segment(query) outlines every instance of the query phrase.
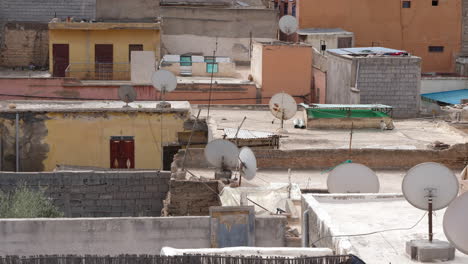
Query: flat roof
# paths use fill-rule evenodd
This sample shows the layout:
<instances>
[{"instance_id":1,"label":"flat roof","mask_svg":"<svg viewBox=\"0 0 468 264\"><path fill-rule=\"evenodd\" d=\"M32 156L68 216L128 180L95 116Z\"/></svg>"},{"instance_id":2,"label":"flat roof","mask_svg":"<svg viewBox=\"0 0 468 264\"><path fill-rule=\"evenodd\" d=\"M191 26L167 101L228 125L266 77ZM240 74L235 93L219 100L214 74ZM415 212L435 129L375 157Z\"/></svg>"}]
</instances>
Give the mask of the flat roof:
<instances>
[{"instance_id":1,"label":"flat roof","mask_svg":"<svg viewBox=\"0 0 468 264\"><path fill-rule=\"evenodd\" d=\"M325 220L331 229L333 235L347 235L367 233L382 230L406 228L408 230L399 230L384 232L363 236L352 236L338 238L337 244L342 244L346 239L350 242L355 254L367 263L377 264L398 263L413 263L406 254L405 243L410 240L427 238L427 216L424 211L411 206L402 196L386 196L375 194L359 194L355 195L343 194L304 194L304 199L309 205L314 204L313 199L319 202L314 209L323 211L316 223L319 225ZM435 212L433 219L434 239L447 241L443 231L442 224L445 208ZM468 256L456 250L454 260L443 263L456 264L468 263ZM409 228L421 220L413 229Z\"/></svg>"},{"instance_id":2,"label":"flat roof","mask_svg":"<svg viewBox=\"0 0 468 264\"><path fill-rule=\"evenodd\" d=\"M426 98L432 100L443 103L455 105L453 104L461 104L462 99L468 99L468 89L462 89L460 90L447 91L443 92L429 93L421 94L421 96Z\"/></svg>"},{"instance_id":3,"label":"flat roof","mask_svg":"<svg viewBox=\"0 0 468 264\"><path fill-rule=\"evenodd\" d=\"M165 109L161 109L155 108L160 101L136 101L128 104L131 107L124 107L125 103L121 101L74 101L30 100L13 100L9 101L4 101L0 102L0 112L6 113L27 112L183 112L190 111L191 107L189 101L169 101L171 108ZM10 107L14 105L14 109Z\"/></svg>"},{"instance_id":4,"label":"flat roof","mask_svg":"<svg viewBox=\"0 0 468 264\"><path fill-rule=\"evenodd\" d=\"M406 53L407 54L408 52L402 50L398 50L389 48L379 47L357 47L353 48L331 49L327 49L327 51L338 55L390 55L402 53Z\"/></svg>"},{"instance_id":5,"label":"flat roof","mask_svg":"<svg viewBox=\"0 0 468 264\"><path fill-rule=\"evenodd\" d=\"M306 108L312 108L333 109L344 109L342 108L351 109L377 109L375 108L384 109L390 109L394 108L391 106L380 104L308 104L310 105L304 104L299 104L302 106Z\"/></svg>"},{"instance_id":6,"label":"flat roof","mask_svg":"<svg viewBox=\"0 0 468 264\"><path fill-rule=\"evenodd\" d=\"M302 28L304 29L300 29L296 32L300 35L304 35L323 34L353 34L353 33L340 28Z\"/></svg>"},{"instance_id":7,"label":"flat roof","mask_svg":"<svg viewBox=\"0 0 468 264\"><path fill-rule=\"evenodd\" d=\"M130 22L126 23L122 22L91 22L93 23L87 22L49 22L48 27L53 30L108 30L131 29L149 29L151 30L160 29L160 24L158 21L157 23L153 22L149 23L141 22Z\"/></svg>"}]
</instances>

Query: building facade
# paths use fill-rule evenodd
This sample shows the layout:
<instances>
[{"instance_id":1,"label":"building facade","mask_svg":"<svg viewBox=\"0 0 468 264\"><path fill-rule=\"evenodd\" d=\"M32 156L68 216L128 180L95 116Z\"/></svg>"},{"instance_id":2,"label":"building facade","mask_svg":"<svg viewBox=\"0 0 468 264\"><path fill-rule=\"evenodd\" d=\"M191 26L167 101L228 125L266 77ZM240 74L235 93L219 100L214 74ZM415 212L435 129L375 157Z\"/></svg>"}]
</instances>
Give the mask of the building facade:
<instances>
[{"instance_id":1,"label":"building facade","mask_svg":"<svg viewBox=\"0 0 468 264\"><path fill-rule=\"evenodd\" d=\"M455 61L460 53L462 30L462 0L445 0L429 1L413 0L409 1L393 0L359 0L355 1L341 0L297 0L297 16L299 23L299 28L334 28L338 27L351 32L355 33L355 47L383 46L391 48L405 50L414 55L422 58L422 72L455 72Z\"/></svg>"}]
</instances>

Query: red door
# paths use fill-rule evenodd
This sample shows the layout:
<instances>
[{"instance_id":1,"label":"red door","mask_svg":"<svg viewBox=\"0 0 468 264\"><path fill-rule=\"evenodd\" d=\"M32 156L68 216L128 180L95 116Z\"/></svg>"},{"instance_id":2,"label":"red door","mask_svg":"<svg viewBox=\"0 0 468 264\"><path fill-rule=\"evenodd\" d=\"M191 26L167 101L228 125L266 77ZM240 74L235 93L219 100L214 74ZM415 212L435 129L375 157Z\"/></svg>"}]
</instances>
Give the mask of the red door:
<instances>
[{"instance_id":1,"label":"red door","mask_svg":"<svg viewBox=\"0 0 468 264\"><path fill-rule=\"evenodd\" d=\"M134 139L130 137L112 137L110 143L110 168L123 169L131 169L135 168L134 151Z\"/></svg>"},{"instance_id":2,"label":"red door","mask_svg":"<svg viewBox=\"0 0 468 264\"><path fill-rule=\"evenodd\" d=\"M56 77L65 77L65 71L69 64L69 45L67 44L53 44L53 76Z\"/></svg>"},{"instance_id":3,"label":"red door","mask_svg":"<svg viewBox=\"0 0 468 264\"><path fill-rule=\"evenodd\" d=\"M95 47L95 65L96 79L101 80L112 80L113 76L112 77L113 69L113 45L111 44L96 44Z\"/></svg>"}]
</instances>

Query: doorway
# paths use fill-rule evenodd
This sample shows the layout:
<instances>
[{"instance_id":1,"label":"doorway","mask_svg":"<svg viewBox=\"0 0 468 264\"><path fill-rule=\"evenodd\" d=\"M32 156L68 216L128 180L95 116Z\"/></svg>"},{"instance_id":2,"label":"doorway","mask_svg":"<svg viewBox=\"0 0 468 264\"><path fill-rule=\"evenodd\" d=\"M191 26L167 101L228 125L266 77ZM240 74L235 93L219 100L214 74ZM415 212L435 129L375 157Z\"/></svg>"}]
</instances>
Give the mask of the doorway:
<instances>
[{"instance_id":1,"label":"doorway","mask_svg":"<svg viewBox=\"0 0 468 264\"><path fill-rule=\"evenodd\" d=\"M110 168L115 169L135 169L135 155L134 138L127 136L117 136L115 137L111 137L110 142Z\"/></svg>"},{"instance_id":2,"label":"doorway","mask_svg":"<svg viewBox=\"0 0 468 264\"><path fill-rule=\"evenodd\" d=\"M69 45L67 44L53 44L53 77L65 77L66 73L66 70L69 64Z\"/></svg>"},{"instance_id":3,"label":"doorway","mask_svg":"<svg viewBox=\"0 0 468 264\"><path fill-rule=\"evenodd\" d=\"M112 80L113 78L113 45L111 44L96 44L95 47L95 71L96 75L95 75L97 80Z\"/></svg>"}]
</instances>

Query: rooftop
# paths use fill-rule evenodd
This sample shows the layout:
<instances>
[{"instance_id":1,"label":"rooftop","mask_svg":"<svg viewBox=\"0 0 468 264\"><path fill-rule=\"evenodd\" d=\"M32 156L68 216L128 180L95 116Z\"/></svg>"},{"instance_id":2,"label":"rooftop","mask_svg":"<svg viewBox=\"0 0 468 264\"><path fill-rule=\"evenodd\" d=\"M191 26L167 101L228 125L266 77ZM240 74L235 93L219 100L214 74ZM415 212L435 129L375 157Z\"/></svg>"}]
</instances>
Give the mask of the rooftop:
<instances>
[{"instance_id":1,"label":"rooftop","mask_svg":"<svg viewBox=\"0 0 468 264\"><path fill-rule=\"evenodd\" d=\"M156 29L160 29L160 23L149 23L137 22L139 23L133 22L126 23L118 22L91 22L93 23L87 22L50 22L48 25L49 29L56 30L61 30L65 29L70 30L108 30L131 29L148 29L152 30Z\"/></svg>"},{"instance_id":2,"label":"rooftop","mask_svg":"<svg viewBox=\"0 0 468 264\"><path fill-rule=\"evenodd\" d=\"M190 111L191 107L189 102L185 101L168 102L172 105L170 109L157 109L156 105L160 102L156 101L138 101L129 103L129 107L124 107L125 103L121 101L57 101L23 100L13 100L11 101L4 101L0 102L0 112L8 113L25 112L181 112Z\"/></svg>"},{"instance_id":3,"label":"rooftop","mask_svg":"<svg viewBox=\"0 0 468 264\"><path fill-rule=\"evenodd\" d=\"M438 102L442 103L455 105L456 104L461 104L462 99L468 99L468 89L463 89L459 90L447 91L442 92L430 93L421 94L422 97Z\"/></svg>"},{"instance_id":4,"label":"rooftop","mask_svg":"<svg viewBox=\"0 0 468 264\"><path fill-rule=\"evenodd\" d=\"M296 32L300 35L305 35L324 34L331 34L329 35L336 34L354 34L351 32L347 31L340 28L302 28L304 29L300 29Z\"/></svg>"},{"instance_id":5,"label":"rooftop","mask_svg":"<svg viewBox=\"0 0 468 264\"><path fill-rule=\"evenodd\" d=\"M303 198L310 204L314 204L311 200L315 199L320 203L315 205L314 211L323 210L317 225L327 223L333 235L341 235L358 234L397 228L406 228L410 230L393 231L378 233L371 235L336 238L341 241L336 243L342 244L345 240L349 241L356 254L367 263L377 264L400 263L413 263L405 253L405 242L412 239L423 239L427 237L427 217L422 218L425 212L410 205L402 196L377 197L373 195L337 195L321 194L317 195L307 194ZM434 239L447 240L442 229L442 222L445 209L434 212ZM443 263L454 264L468 263L468 256L457 250L455 260ZM409 228L415 224L421 219L423 220L412 229Z\"/></svg>"},{"instance_id":6,"label":"rooftop","mask_svg":"<svg viewBox=\"0 0 468 264\"><path fill-rule=\"evenodd\" d=\"M352 56L370 56L368 55L375 56L407 56L410 54L409 53L405 51L381 47L359 47L355 48L351 48L333 49L327 49L327 52L333 53L333 54L341 56L347 55Z\"/></svg>"}]
</instances>

